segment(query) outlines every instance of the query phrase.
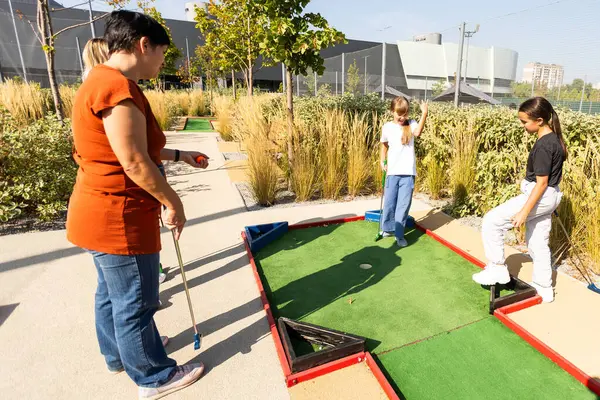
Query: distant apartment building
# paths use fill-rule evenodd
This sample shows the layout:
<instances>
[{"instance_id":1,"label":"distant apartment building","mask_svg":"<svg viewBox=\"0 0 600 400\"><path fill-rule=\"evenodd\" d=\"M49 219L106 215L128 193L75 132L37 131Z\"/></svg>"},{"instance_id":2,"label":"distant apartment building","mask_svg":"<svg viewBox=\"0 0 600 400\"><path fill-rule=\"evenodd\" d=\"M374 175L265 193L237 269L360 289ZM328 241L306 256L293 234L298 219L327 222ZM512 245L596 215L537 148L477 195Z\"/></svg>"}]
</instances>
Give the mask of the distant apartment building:
<instances>
[{"instance_id":1,"label":"distant apartment building","mask_svg":"<svg viewBox=\"0 0 600 400\"><path fill-rule=\"evenodd\" d=\"M562 66L554 64L544 64L536 62L537 63L530 63L525 66L523 70L523 82L530 83L534 81L537 84L547 85L549 89L562 86L564 77L564 69Z\"/></svg>"}]
</instances>

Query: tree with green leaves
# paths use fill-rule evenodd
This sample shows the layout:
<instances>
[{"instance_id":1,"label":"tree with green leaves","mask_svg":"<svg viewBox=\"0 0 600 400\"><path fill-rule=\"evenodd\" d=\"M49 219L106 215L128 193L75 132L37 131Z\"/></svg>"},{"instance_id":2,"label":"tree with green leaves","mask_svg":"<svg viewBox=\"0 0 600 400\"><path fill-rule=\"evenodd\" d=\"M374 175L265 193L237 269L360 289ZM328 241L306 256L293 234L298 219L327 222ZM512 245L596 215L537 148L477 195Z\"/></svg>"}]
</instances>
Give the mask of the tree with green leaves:
<instances>
[{"instance_id":1,"label":"tree with green leaves","mask_svg":"<svg viewBox=\"0 0 600 400\"><path fill-rule=\"evenodd\" d=\"M165 53L165 60L158 79L153 82L154 86L160 85L161 78L167 75L175 75L177 72L177 68L176 63L178 59L182 57L182 52L173 42L170 29L166 24L162 15L153 4L155 0L138 0L137 5L143 12L153 18L163 26L169 37L171 43Z\"/></svg>"},{"instance_id":2,"label":"tree with green leaves","mask_svg":"<svg viewBox=\"0 0 600 400\"><path fill-rule=\"evenodd\" d=\"M211 0L206 10L196 7L196 14L195 21L205 40L205 45L215 49L216 61L219 70L223 72L234 71L243 71L249 97L253 94L253 78L256 66L256 61L259 55L258 36L261 29L257 12L255 8L251 6L250 1L242 0L222 0L218 2Z\"/></svg>"},{"instance_id":3,"label":"tree with green leaves","mask_svg":"<svg viewBox=\"0 0 600 400\"><path fill-rule=\"evenodd\" d=\"M288 135L288 162L291 168L293 155L294 125L293 100L293 75L307 75L309 70L315 71L321 76L324 71L324 61L320 53L321 50L341 42L346 42L344 34L330 26L326 19L317 13L305 13L304 9L311 0L247 0L255 15L259 16L261 29L258 36L261 54L273 64L284 63L286 70L286 76Z\"/></svg>"},{"instance_id":4,"label":"tree with green leaves","mask_svg":"<svg viewBox=\"0 0 600 400\"><path fill-rule=\"evenodd\" d=\"M349 93L353 96L357 94L361 79L359 74L359 70L357 66L356 59L348 68L346 79L346 86L345 91Z\"/></svg>"},{"instance_id":5,"label":"tree with green leaves","mask_svg":"<svg viewBox=\"0 0 600 400\"><path fill-rule=\"evenodd\" d=\"M190 75L200 77L203 73L206 77L205 84L209 91L210 97L210 103L212 106L213 93L213 89L216 85L219 74L219 64L216 49L207 45L198 46L195 51L195 56L192 60L190 71Z\"/></svg>"},{"instance_id":6,"label":"tree with green leaves","mask_svg":"<svg viewBox=\"0 0 600 400\"><path fill-rule=\"evenodd\" d=\"M56 77L55 66L55 44L58 36L67 31L79 27L84 26L106 17L109 13L104 14L95 18L91 21L80 23L65 27L55 33L52 21L51 12L55 12L73 8L73 7L62 8L58 9L50 8L49 4L49 0L37 0L37 11L36 26L21 12L17 10L20 19L24 19L30 24L36 37L43 49L45 56L50 87L53 99L55 112L58 119L62 122L64 117L63 105ZM106 3L115 8L119 8L125 5L128 0L110 0Z\"/></svg>"},{"instance_id":7,"label":"tree with green leaves","mask_svg":"<svg viewBox=\"0 0 600 400\"><path fill-rule=\"evenodd\" d=\"M447 88L447 84L446 81L440 80L441 81L437 81L432 85L431 90L432 97L436 97L443 93Z\"/></svg>"}]
</instances>

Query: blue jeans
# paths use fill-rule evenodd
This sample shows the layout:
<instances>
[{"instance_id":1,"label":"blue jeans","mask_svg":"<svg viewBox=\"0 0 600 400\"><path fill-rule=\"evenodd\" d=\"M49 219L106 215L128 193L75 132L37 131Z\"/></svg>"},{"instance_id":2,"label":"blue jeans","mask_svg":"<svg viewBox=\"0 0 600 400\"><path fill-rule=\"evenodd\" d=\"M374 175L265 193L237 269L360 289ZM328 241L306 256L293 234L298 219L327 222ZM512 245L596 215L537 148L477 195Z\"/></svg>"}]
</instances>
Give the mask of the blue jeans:
<instances>
[{"instance_id":1,"label":"blue jeans","mask_svg":"<svg viewBox=\"0 0 600 400\"><path fill-rule=\"evenodd\" d=\"M104 355L109 370L115 371L123 368L136 384L143 387L157 387L167 382L174 372L176 365L175 361L167 357L154 321L153 316L159 306L159 254L135 255L114 255L90 251L93 256L98 274L98 285L95 297L95 310L96 330L101 353Z\"/></svg>"},{"instance_id":2,"label":"blue jeans","mask_svg":"<svg viewBox=\"0 0 600 400\"><path fill-rule=\"evenodd\" d=\"M411 175L388 175L386 179L385 186L383 217L383 224L382 228L384 232L394 232L397 239L404 239L404 231L410 208L414 189L415 177Z\"/></svg>"}]
</instances>

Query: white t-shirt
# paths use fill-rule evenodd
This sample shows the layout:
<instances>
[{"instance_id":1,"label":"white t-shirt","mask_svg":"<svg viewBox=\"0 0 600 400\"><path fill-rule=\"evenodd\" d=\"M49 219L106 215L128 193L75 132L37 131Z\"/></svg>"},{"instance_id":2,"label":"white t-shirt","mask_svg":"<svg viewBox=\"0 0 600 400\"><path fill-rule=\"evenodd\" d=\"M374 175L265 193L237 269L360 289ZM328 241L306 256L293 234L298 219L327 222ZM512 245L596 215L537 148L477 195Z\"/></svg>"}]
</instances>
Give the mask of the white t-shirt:
<instances>
[{"instance_id":1,"label":"white t-shirt","mask_svg":"<svg viewBox=\"0 0 600 400\"><path fill-rule=\"evenodd\" d=\"M383 126L381 139L381 143L388 143L389 148L387 158L387 175L411 175L416 176L416 161L414 147L414 135L407 145L403 145L401 140L403 132L403 127L394 122L388 122ZM419 123L412 119L409 124L413 133L418 129Z\"/></svg>"}]
</instances>

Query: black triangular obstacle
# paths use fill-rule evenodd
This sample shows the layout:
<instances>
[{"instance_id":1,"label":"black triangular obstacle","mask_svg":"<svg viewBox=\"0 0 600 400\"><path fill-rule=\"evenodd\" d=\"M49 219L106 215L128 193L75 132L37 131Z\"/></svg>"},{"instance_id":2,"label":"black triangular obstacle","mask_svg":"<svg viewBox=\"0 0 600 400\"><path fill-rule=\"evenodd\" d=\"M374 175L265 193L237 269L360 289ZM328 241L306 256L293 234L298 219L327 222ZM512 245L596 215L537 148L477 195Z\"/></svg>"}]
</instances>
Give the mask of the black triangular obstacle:
<instances>
[{"instance_id":1,"label":"black triangular obstacle","mask_svg":"<svg viewBox=\"0 0 600 400\"><path fill-rule=\"evenodd\" d=\"M289 365L292 373L300 372L342 358L365 351L365 346L366 338L303 322L293 320L282 317L278 319L278 328ZM308 354L298 355L292 343L302 340L311 344L320 346L321 350Z\"/></svg>"}]
</instances>

